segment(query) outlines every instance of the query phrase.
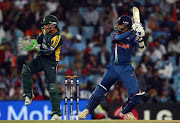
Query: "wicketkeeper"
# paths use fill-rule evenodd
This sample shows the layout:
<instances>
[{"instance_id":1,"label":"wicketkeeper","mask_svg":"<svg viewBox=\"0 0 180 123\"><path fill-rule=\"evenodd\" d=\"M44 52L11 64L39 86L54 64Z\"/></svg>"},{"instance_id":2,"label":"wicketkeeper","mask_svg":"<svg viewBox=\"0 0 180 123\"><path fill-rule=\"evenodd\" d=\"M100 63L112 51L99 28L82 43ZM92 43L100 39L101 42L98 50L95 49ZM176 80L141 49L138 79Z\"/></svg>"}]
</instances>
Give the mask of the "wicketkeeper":
<instances>
[{"instance_id":1,"label":"wicketkeeper","mask_svg":"<svg viewBox=\"0 0 180 123\"><path fill-rule=\"evenodd\" d=\"M32 78L32 74L42 71L44 71L47 81L47 89L49 93L52 107L51 116L53 116L51 120L59 120L61 115L60 107L60 103L59 90L56 83L56 75L57 67L60 56L60 52L62 45L62 37L59 30L57 26L58 22L57 18L53 15L49 15L45 17L41 23L43 25L42 30L42 31L39 35L36 40L34 39L30 39L29 35L25 37L19 42L19 47L23 50L29 51L34 50L40 51L39 55L34 59L27 65L23 65L22 74L24 92L23 96L25 99L25 105L30 105L34 96L34 95L32 91L32 85L33 81Z\"/></svg>"}]
</instances>

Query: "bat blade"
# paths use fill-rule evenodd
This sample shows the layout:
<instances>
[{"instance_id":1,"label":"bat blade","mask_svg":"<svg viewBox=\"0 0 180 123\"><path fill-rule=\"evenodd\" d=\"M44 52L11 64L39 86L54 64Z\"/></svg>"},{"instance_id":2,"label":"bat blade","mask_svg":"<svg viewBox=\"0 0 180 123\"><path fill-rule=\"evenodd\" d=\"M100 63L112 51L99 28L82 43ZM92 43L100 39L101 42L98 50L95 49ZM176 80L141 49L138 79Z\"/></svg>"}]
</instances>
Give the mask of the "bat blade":
<instances>
[{"instance_id":1,"label":"bat blade","mask_svg":"<svg viewBox=\"0 0 180 123\"><path fill-rule=\"evenodd\" d=\"M133 18L135 23L140 23L140 13L138 8L134 6L133 9Z\"/></svg>"}]
</instances>

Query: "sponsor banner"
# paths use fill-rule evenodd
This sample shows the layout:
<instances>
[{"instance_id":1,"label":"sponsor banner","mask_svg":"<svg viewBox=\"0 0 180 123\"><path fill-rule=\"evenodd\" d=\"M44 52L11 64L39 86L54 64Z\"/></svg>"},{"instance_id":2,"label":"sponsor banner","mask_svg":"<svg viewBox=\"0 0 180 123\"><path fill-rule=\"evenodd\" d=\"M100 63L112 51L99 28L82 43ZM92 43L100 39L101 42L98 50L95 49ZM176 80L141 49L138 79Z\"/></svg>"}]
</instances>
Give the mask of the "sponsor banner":
<instances>
[{"instance_id":1,"label":"sponsor banner","mask_svg":"<svg viewBox=\"0 0 180 123\"><path fill-rule=\"evenodd\" d=\"M50 113L52 108L50 102L50 100L42 101L35 101L33 100L31 104L29 106L25 106L24 103L24 101L0 101L0 120L47 120L51 119ZM79 105L79 107L80 113L83 109L84 110L86 103L87 105L87 100L80 100ZM73 120L76 120L76 115L77 117L76 110L76 101L74 101L73 104ZM65 106L64 105L64 101L61 101L60 108L61 106L62 115L62 119L64 119L64 110ZM68 99L68 119L70 119L70 102ZM89 116L85 119L92 119L92 115L87 115Z\"/></svg>"},{"instance_id":2,"label":"sponsor banner","mask_svg":"<svg viewBox=\"0 0 180 123\"><path fill-rule=\"evenodd\" d=\"M149 120L178 120L180 119L179 110L177 109L180 109L180 104L143 104L139 105L137 105L136 109L139 115L140 119Z\"/></svg>"},{"instance_id":3,"label":"sponsor banner","mask_svg":"<svg viewBox=\"0 0 180 123\"><path fill-rule=\"evenodd\" d=\"M180 119L179 110L177 109L180 109L180 104L140 104L136 106L136 107L132 112L136 118L136 119L147 120L178 120ZM113 119L124 119L124 116L119 108L123 105L115 103L112 104L108 104L108 106L106 105L105 107L109 109L108 111L108 115Z\"/></svg>"}]
</instances>

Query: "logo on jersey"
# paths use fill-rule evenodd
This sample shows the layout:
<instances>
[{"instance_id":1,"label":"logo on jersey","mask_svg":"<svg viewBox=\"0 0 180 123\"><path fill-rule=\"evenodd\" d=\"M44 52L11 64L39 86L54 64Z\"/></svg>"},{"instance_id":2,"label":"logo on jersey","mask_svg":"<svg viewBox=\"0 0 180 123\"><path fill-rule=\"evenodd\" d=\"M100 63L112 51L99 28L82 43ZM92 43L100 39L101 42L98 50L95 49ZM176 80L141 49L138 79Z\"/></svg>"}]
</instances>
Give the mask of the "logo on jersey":
<instances>
[{"instance_id":1,"label":"logo on jersey","mask_svg":"<svg viewBox=\"0 0 180 123\"><path fill-rule=\"evenodd\" d=\"M129 44L125 44L121 42L120 43L119 41L118 46L125 49L129 49L130 48Z\"/></svg>"},{"instance_id":2,"label":"logo on jersey","mask_svg":"<svg viewBox=\"0 0 180 123\"><path fill-rule=\"evenodd\" d=\"M47 49L49 48L45 45L47 44L42 43L42 47L43 49Z\"/></svg>"},{"instance_id":3,"label":"logo on jersey","mask_svg":"<svg viewBox=\"0 0 180 123\"><path fill-rule=\"evenodd\" d=\"M131 76L135 75L133 74L129 75Z\"/></svg>"}]
</instances>

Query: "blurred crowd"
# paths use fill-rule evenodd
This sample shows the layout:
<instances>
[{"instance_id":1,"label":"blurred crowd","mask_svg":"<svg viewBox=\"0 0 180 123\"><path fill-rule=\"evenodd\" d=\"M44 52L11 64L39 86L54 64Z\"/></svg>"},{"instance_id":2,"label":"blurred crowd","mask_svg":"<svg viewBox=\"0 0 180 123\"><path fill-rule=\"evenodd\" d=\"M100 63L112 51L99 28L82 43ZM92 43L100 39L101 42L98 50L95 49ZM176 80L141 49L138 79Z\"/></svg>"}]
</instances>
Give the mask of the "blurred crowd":
<instances>
[{"instance_id":1,"label":"blurred crowd","mask_svg":"<svg viewBox=\"0 0 180 123\"><path fill-rule=\"evenodd\" d=\"M145 28L146 36L144 37L146 45L146 50L142 51L134 47L134 52L132 57L132 61L139 83L140 91L146 91L146 95L143 99L143 103L173 103L180 102L180 1L173 3L169 3L168 0L0 0L0 100L22 100L22 79L21 70L23 64L27 64L39 54L35 51L28 52L20 50L17 45L19 40L23 37L28 35L32 38L36 38L41 31L41 27L40 23L44 17L50 14L54 15L59 19L58 28L60 29L63 36L63 46L61 52L57 73L57 82L60 89L60 93L62 100L64 97L64 80L66 75L78 75L80 83L80 99L88 99L97 84L101 82L103 74L110 59L111 49L111 43L109 35L115 25L119 16L124 15L128 15L132 17L132 7L136 6L140 9L141 15L141 22ZM43 71L33 76L33 92L35 95L35 100L40 100L49 99L48 93L46 89L46 79ZM128 95L120 79L110 90L107 99L108 103L117 102L126 102ZM76 92L75 83L74 85L74 96ZM68 85L68 91L70 88Z\"/></svg>"}]
</instances>

